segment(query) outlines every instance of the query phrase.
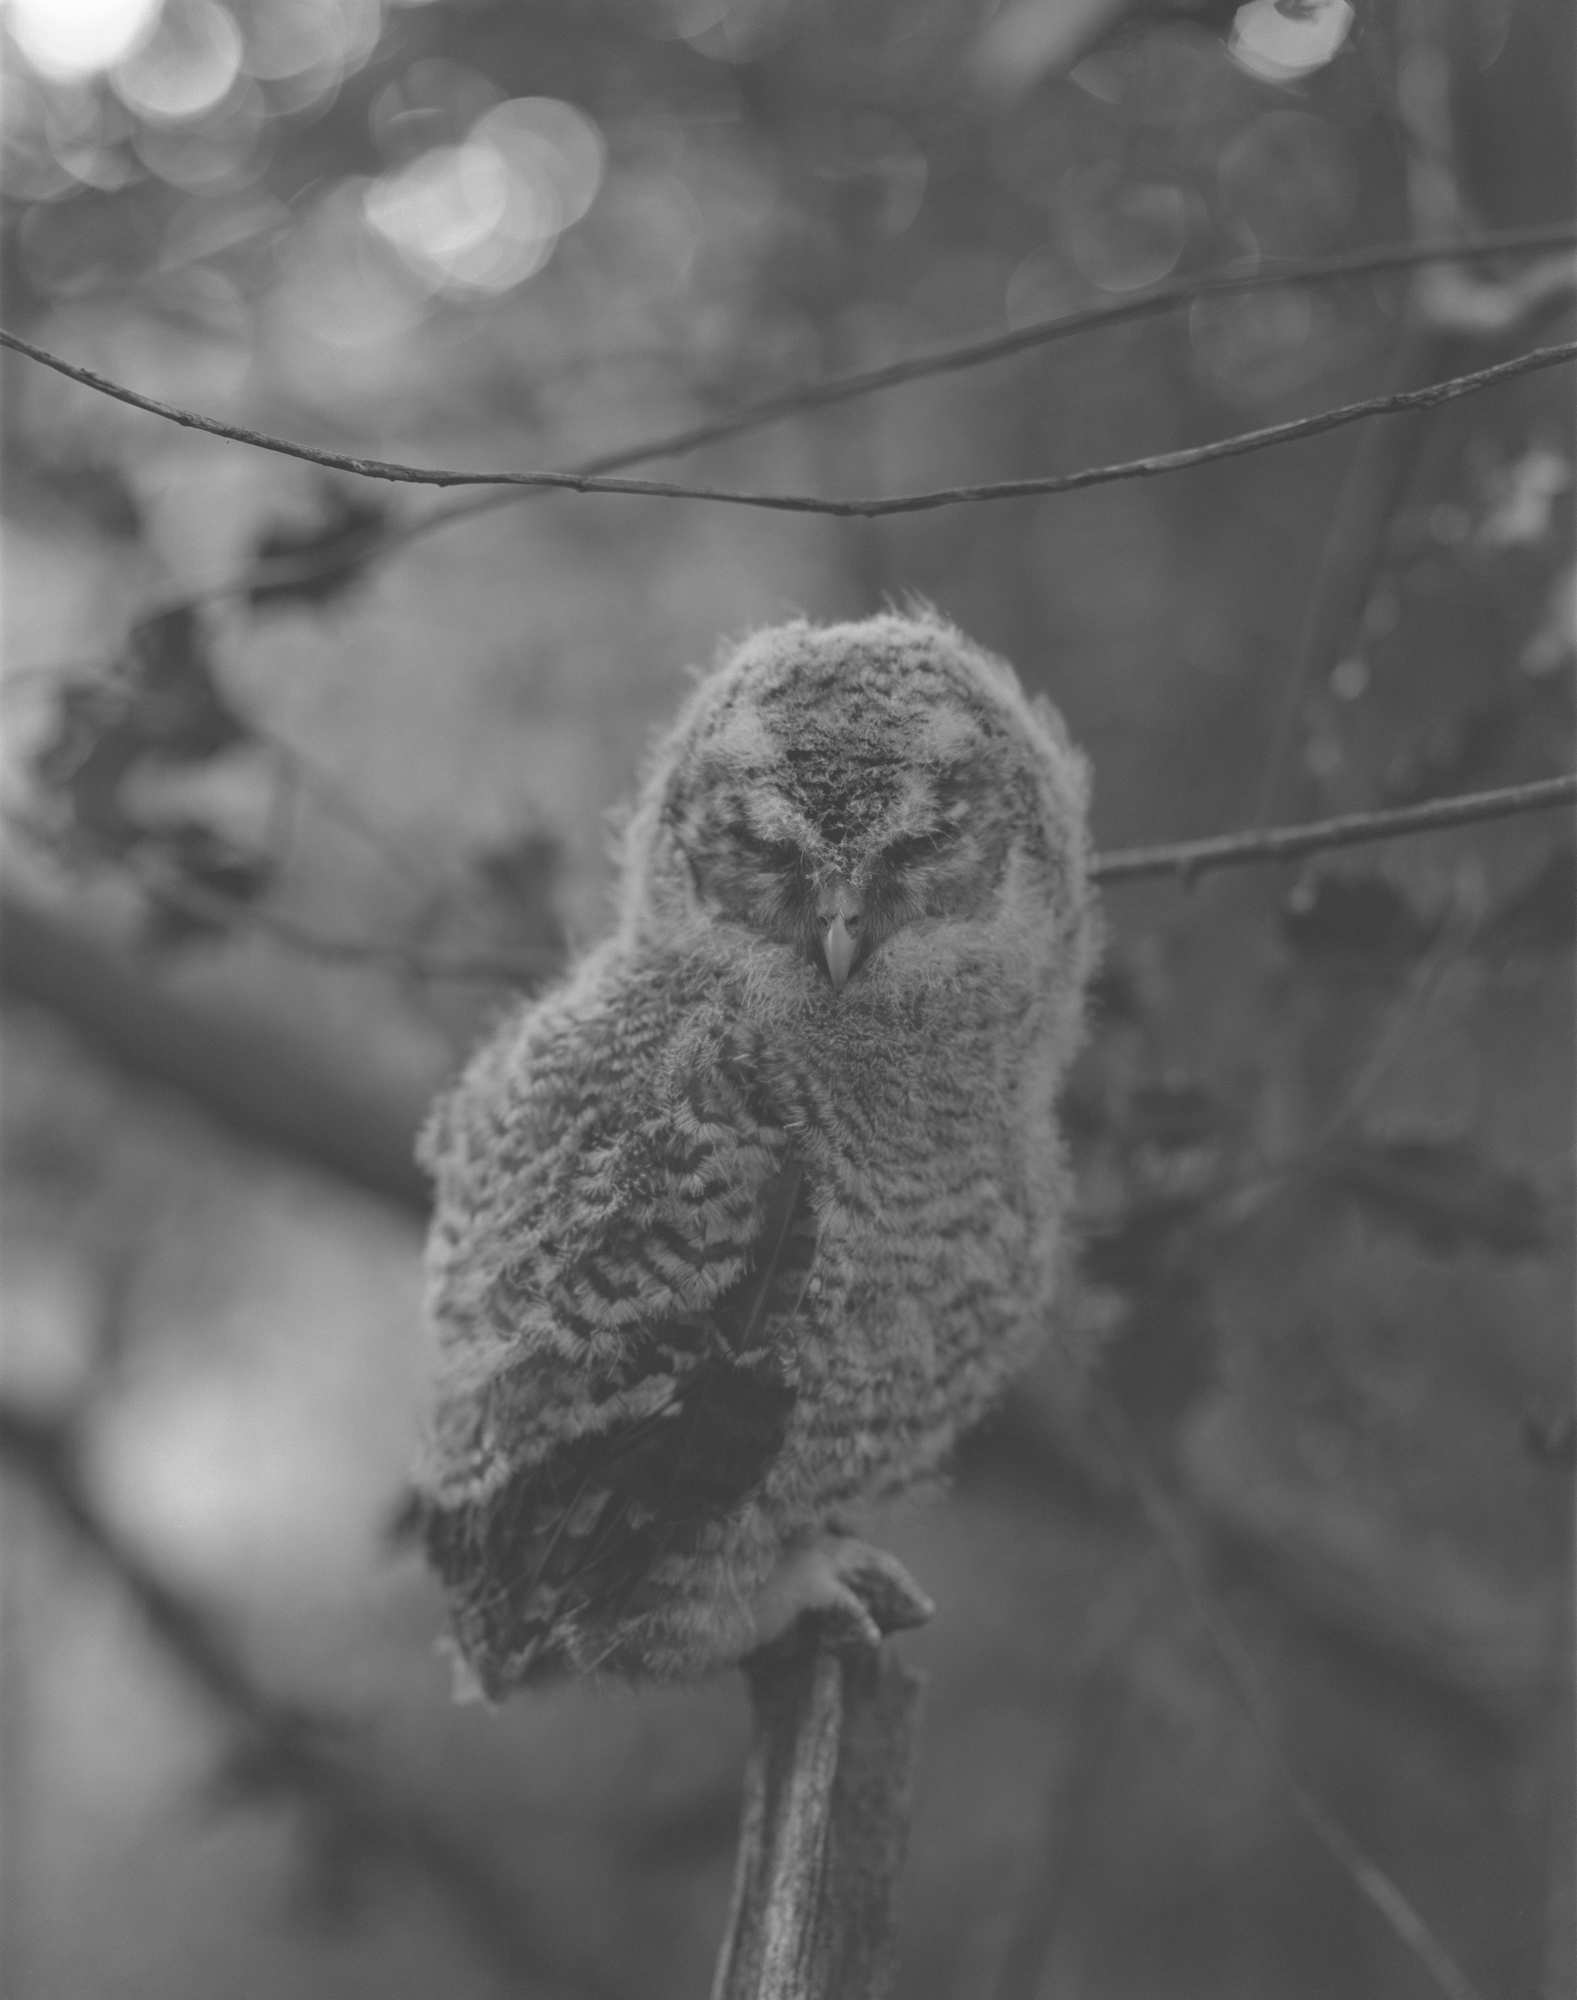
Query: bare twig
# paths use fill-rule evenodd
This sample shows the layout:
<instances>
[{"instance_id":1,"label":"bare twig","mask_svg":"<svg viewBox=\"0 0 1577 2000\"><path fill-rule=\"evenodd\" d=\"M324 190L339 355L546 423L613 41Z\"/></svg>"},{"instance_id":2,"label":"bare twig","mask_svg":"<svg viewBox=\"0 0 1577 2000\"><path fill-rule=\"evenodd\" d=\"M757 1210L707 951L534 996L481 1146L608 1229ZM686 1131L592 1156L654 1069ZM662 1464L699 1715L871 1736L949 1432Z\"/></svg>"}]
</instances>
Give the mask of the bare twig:
<instances>
[{"instance_id":1,"label":"bare twig","mask_svg":"<svg viewBox=\"0 0 1577 2000\"><path fill-rule=\"evenodd\" d=\"M1171 311L1202 297L1248 292L1269 286L1317 285L1424 266L1447 259L1454 264L1565 248L1577 243L1577 223L1484 233L1455 241L1380 246L1313 260L1257 260L1252 270L1234 270L1169 281L1136 296L1047 317L1008 332L977 336L930 352L788 388L714 419L588 460L577 469L587 474L608 473L722 442L782 420L919 380L985 365L1087 333Z\"/></svg>"},{"instance_id":2,"label":"bare twig","mask_svg":"<svg viewBox=\"0 0 1577 2000\"><path fill-rule=\"evenodd\" d=\"M1106 1396L1095 1400L1094 1407L1133 1484L1152 1530L1167 1553L1205 1637L1252 1726L1278 1770L1289 1797L1308 1827L1449 2000L1479 2000L1479 1995L1429 1925L1383 1869L1372 1859L1314 1792L1282 1743L1278 1721L1260 1686L1256 1670L1236 1632L1215 1605L1192 1538L1122 1415Z\"/></svg>"},{"instance_id":3,"label":"bare twig","mask_svg":"<svg viewBox=\"0 0 1577 2000\"><path fill-rule=\"evenodd\" d=\"M1040 320L1009 333L980 336L918 356L785 389L712 419L586 459L572 469L587 475L611 473L752 433L784 419L907 383L994 362L1074 336L1171 310L1204 296L1245 292L1265 286L1316 285L1426 266L1449 258L1454 268L1481 260L1566 248L1577 241L1577 225L1563 224L1484 233L1449 243L1392 244L1317 260L1260 260L1252 271L1229 271L1169 282L1141 295ZM359 555L341 545L332 551L265 559L237 576L200 586L166 604L205 602L246 595L260 586L278 591L389 555L428 534L533 496L514 489L482 495L410 521L369 527ZM1543 298L1556 282L1555 261L1536 267L1541 288L1529 296Z\"/></svg>"},{"instance_id":4,"label":"bare twig","mask_svg":"<svg viewBox=\"0 0 1577 2000\"><path fill-rule=\"evenodd\" d=\"M1218 867L1289 861L1322 851L1571 805L1577 801L1577 776L1563 776L1401 808L1357 813L1302 824L1216 836L1198 840L1111 851L1094 858L1091 875L1103 885L1166 874L1185 880Z\"/></svg>"},{"instance_id":5,"label":"bare twig","mask_svg":"<svg viewBox=\"0 0 1577 2000\"><path fill-rule=\"evenodd\" d=\"M0 346L8 347L93 390L179 425L334 470L392 483L452 487L500 486L699 501L773 511L841 517L869 517L927 512L947 506L1053 495L1116 482L1161 475L1330 432L1358 421L1436 406L1506 381L1577 359L1577 341L1539 348L1490 367L1416 389L1367 399L1202 445L1057 475L940 489L907 495L836 499L802 494L749 491L571 472L471 472L333 453L212 418L145 396L0 328Z\"/></svg>"},{"instance_id":6,"label":"bare twig","mask_svg":"<svg viewBox=\"0 0 1577 2000\"><path fill-rule=\"evenodd\" d=\"M238 1737L234 1763L255 1785L287 1790L357 1853L412 1870L440 1893L464 1921L467 1932L513 1980L550 1981L556 1990L588 1996L611 1990L585 1964L552 1944L514 1877L506 1879L413 1801L397 1795L363 1757L355 1756L344 1726L263 1688L212 1613L169 1583L125 1538L94 1501L80 1470L73 1430L0 1400L0 1460L27 1481L53 1514L95 1556L135 1604L160 1647L226 1719Z\"/></svg>"}]
</instances>

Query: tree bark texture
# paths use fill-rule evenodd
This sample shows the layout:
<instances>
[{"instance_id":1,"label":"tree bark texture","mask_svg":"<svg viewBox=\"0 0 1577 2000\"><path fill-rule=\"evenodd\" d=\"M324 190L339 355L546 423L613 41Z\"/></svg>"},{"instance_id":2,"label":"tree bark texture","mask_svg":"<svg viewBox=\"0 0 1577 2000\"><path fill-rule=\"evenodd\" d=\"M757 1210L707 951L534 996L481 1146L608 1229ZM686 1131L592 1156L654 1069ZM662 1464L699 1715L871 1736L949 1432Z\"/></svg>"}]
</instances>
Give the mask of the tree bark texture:
<instances>
[{"instance_id":1,"label":"tree bark texture","mask_svg":"<svg viewBox=\"0 0 1577 2000\"><path fill-rule=\"evenodd\" d=\"M884 2000L891 1987L923 1680L884 1646L880 1655L853 1653L818 1643L762 1654L747 1667L754 1717L732 1901L711 2000Z\"/></svg>"}]
</instances>

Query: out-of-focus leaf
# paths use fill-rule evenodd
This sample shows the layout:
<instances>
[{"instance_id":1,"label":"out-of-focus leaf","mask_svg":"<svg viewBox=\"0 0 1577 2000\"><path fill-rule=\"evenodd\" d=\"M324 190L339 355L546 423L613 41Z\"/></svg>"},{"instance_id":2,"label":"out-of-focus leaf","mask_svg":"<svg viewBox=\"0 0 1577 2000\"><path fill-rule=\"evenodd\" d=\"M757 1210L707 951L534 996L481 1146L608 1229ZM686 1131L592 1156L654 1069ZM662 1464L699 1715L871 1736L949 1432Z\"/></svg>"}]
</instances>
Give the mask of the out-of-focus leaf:
<instances>
[{"instance_id":1,"label":"out-of-focus leaf","mask_svg":"<svg viewBox=\"0 0 1577 2000\"><path fill-rule=\"evenodd\" d=\"M67 682L61 687L52 732L34 753L31 764L33 778L44 790L65 801L74 827L103 845L118 849L125 846L130 829L123 800L124 782L146 751L140 733L128 724L128 707L124 690L101 679Z\"/></svg>"},{"instance_id":2,"label":"out-of-focus leaf","mask_svg":"<svg viewBox=\"0 0 1577 2000\"><path fill-rule=\"evenodd\" d=\"M141 539L144 525L141 509L121 467L109 458L57 462L40 456L26 438L12 437L0 449L0 485L8 510L20 513L41 506L52 511L65 510L110 539L126 541Z\"/></svg>"},{"instance_id":3,"label":"out-of-focus leaf","mask_svg":"<svg viewBox=\"0 0 1577 2000\"><path fill-rule=\"evenodd\" d=\"M127 786L142 765L198 764L250 740L250 727L218 689L196 610L184 604L142 622L130 631L122 657L101 675L62 682L52 729L34 754L31 767L35 782L67 806L72 828L106 853L123 853L153 833L130 800Z\"/></svg>"},{"instance_id":4,"label":"out-of-focus leaf","mask_svg":"<svg viewBox=\"0 0 1577 2000\"><path fill-rule=\"evenodd\" d=\"M1443 1254L1475 1245L1504 1254L1541 1251L1550 1246L1550 1226L1539 1191L1529 1179L1491 1160L1469 1141L1359 1141L1325 1158L1316 1171L1319 1179L1411 1236L1427 1249Z\"/></svg>"},{"instance_id":5,"label":"out-of-focus leaf","mask_svg":"<svg viewBox=\"0 0 1577 2000\"><path fill-rule=\"evenodd\" d=\"M265 531L253 545L253 559L265 572L248 590L247 601L255 609L296 604L324 605L346 594L361 577L387 517L387 508L376 499L328 486L323 491L323 518L307 527L279 524Z\"/></svg>"},{"instance_id":6,"label":"out-of-focus leaf","mask_svg":"<svg viewBox=\"0 0 1577 2000\"><path fill-rule=\"evenodd\" d=\"M1552 850L1532 878L1508 895L1491 914L1482 934L1483 948L1490 951L1523 953L1548 952L1570 949L1577 940L1577 844L1568 841Z\"/></svg>"},{"instance_id":7,"label":"out-of-focus leaf","mask_svg":"<svg viewBox=\"0 0 1577 2000\"><path fill-rule=\"evenodd\" d=\"M472 866L486 895L496 908L508 943L559 950L565 945L565 934L556 901L557 882L562 859L562 845L556 836L544 829L531 829L512 841L485 849L474 857Z\"/></svg>"},{"instance_id":8,"label":"out-of-focus leaf","mask_svg":"<svg viewBox=\"0 0 1577 2000\"><path fill-rule=\"evenodd\" d=\"M1399 888L1377 875L1321 870L1305 875L1290 894L1280 916L1283 935L1294 949L1307 958L1415 956L1427 948L1437 934L1439 924L1421 915Z\"/></svg>"},{"instance_id":9,"label":"out-of-focus leaf","mask_svg":"<svg viewBox=\"0 0 1577 2000\"><path fill-rule=\"evenodd\" d=\"M126 658L119 674L128 695L128 724L139 733L148 752L166 761L199 762L249 739L248 725L221 693L215 679L204 632L194 606L180 605L137 624L130 633Z\"/></svg>"},{"instance_id":10,"label":"out-of-focus leaf","mask_svg":"<svg viewBox=\"0 0 1577 2000\"><path fill-rule=\"evenodd\" d=\"M1089 987L1089 1012L1098 1025L1137 1022L1143 1017L1145 1010L1137 979L1131 966L1113 946L1098 967Z\"/></svg>"},{"instance_id":11,"label":"out-of-focus leaf","mask_svg":"<svg viewBox=\"0 0 1577 2000\"><path fill-rule=\"evenodd\" d=\"M269 856L238 846L210 825L196 820L184 820L145 832L140 851L156 854L169 871L169 889L150 888L144 924L144 941L158 949L225 936L272 880L275 865Z\"/></svg>"}]
</instances>

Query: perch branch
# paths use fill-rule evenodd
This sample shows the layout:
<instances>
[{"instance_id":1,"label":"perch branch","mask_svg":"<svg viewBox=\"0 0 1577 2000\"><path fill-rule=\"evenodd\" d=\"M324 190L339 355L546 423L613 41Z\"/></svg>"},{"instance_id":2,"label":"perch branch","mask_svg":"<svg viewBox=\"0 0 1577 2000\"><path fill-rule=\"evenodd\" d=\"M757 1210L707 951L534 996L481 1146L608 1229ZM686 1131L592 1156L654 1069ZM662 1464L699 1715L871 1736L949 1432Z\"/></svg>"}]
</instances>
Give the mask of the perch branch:
<instances>
[{"instance_id":1,"label":"perch branch","mask_svg":"<svg viewBox=\"0 0 1577 2000\"><path fill-rule=\"evenodd\" d=\"M1096 856L1091 871L1094 880L1106 884L1166 874L1186 881L1217 867L1283 862L1327 850L1571 805L1577 801L1577 776L1568 775L1401 808L1357 813L1314 822L1114 851Z\"/></svg>"},{"instance_id":2,"label":"perch branch","mask_svg":"<svg viewBox=\"0 0 1577 2000\"><path fill-rule=\"evenodd\" d=\"M757 1655L747 1666L754 1721L730 1910L711 2000L883 2000L891 1985L923 1681L884 1648L879 1655L836 1650L820 1638Z\"/></svg>"},{"instance_id":3,"label":"perch branch","mask_svg":"<svg viewBox=\"0 0 1577 2000\"><path fill-rule=\"evenodd\" d=\"M941 489L907 495L839 499L789 493L758 492L572 472L472 472L334 453L229 423L150 398L0 328L0 343L95 391L182 426L341 472L392 483L452 487L501 486L690 500L776 511L839 517L872 517L926 512L953 505L1055 495L1110 483L1156 476L1319 435L1359 421L1435 406L1577 358L1577 341L1539 348L1498 364L1420 388L1374 397L1201 445L1057 475Z\"/></svg>"}]
</instances>

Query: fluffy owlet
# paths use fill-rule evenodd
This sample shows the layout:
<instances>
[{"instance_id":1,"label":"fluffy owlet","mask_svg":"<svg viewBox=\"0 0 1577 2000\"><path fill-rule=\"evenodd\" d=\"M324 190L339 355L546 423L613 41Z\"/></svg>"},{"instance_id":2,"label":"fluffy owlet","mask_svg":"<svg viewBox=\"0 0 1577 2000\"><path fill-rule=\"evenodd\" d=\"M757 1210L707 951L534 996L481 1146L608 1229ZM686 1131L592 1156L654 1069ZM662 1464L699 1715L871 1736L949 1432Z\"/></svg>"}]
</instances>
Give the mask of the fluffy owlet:
<instances>
[{"instance_id":1,"label":"fluffy owlet","mask_svg":"<svg viewBox=\"0 0 1577 2000\"><path fill-rule=\"evenodd\" d=\"M426 1546L448 1589L460 1651L489 1696L564 1671L681 1678L733 1664L815 1609L874 1639L882 1595L904 1597L903 1571L845 1530L850 1511L930 1477L1031 1349L1047 1317L1068 1190L1054 1100L1077 1040L1096 933L1086 878L1086 768L1048 705L1027 702L1011 669L934 616L887 616L823 629L800 622L752 636L698 685L654 755L625 830L617 927L563 984L508 1018L435 1110L423 1142L438 1194L427 1267L443 1366L419 1490Z\"/></svg>"}]
</instances>

